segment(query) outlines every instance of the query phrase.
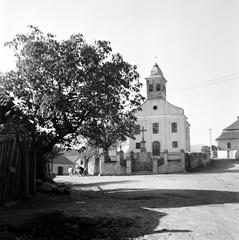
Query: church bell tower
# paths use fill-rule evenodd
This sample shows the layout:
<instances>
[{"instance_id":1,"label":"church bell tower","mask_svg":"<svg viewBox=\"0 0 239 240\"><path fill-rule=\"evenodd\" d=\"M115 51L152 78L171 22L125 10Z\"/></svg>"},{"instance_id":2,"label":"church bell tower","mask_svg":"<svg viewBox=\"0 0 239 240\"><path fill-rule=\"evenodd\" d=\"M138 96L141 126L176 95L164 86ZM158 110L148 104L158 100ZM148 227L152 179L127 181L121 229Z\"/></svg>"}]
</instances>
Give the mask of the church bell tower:
<instances>
[{"instance_id":1,"label":"church bell tower","mask_svg":"<svg viewBox=\"0 0 239 240\"><path fill-rule=\"evenodd\" d=\"M162 98L162 99L166 100L166 84L167 80L164 77L162 72L157 63L155 63L152 69L149 77L145 78L147 85L147 99L158 99Z\"/></svg>"}]
</instances>

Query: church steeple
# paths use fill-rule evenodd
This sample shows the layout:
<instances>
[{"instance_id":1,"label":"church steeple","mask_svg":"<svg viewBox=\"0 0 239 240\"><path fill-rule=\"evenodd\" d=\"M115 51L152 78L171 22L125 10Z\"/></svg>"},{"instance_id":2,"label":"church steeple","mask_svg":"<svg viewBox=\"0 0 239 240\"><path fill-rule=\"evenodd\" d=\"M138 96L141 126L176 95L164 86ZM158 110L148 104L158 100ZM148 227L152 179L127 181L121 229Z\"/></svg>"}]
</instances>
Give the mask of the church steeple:
<instances>
[{"instance_id":1,"label":"church steeple","mask_svg":"<svg viewBox=\"0 0 239 240\"><path fill-rule=\"evenodd\" d=\"M166 84L167 80L164 77L162 72L157 63L155 63L152 69L149 77L145 78L146 79L147 87L147 99L151 99L162 98L166 100Z\"/></svg>"}]
</instances>

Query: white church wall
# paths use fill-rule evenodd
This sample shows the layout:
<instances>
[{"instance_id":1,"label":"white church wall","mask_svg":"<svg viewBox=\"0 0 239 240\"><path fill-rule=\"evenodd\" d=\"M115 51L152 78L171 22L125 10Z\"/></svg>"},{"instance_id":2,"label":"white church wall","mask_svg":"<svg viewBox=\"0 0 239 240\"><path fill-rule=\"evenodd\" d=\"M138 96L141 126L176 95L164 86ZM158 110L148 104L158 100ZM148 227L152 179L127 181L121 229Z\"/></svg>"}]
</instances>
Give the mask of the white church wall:
<instances>
[{"instance_id":1,"label":"white church wall","mask_svg":"<svg viewBox=\"0 0 239 240\"><path fill-rule=\"evenodd\" d=\"M166 116L156 116L154 117L148 116L144 118L140 116L137 121L137 125L139 123L141 130L143 126L146 131L144 134L144 138L146 142L146 147L147 151L152 152L152 143L157 140L160 144L160 150L163 151L167 149L171 152L179 152L181 148L189 152L190 139L188 139L188 148L186 145L186 123L184 115ZM136 142L140 143L142 139L142 133L135 136L135 140L130 140L130 145L129 149L130 149L136 152L140 152L140 149L136 149ZM153 123L159 123L159 134L153 134ZM177 133L171 133L171 123L177 123ZM178 142L178 147L173 147L172 144L173 140Z\"/></svg>"}]
</instances>

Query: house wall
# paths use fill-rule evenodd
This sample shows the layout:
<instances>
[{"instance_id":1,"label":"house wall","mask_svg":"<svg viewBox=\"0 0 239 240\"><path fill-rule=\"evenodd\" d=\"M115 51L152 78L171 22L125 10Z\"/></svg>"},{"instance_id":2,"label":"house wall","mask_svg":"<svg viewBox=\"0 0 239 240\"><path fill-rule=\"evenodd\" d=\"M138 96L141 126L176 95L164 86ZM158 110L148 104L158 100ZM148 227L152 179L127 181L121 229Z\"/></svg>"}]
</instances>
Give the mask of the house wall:
<instances>
[{"instance_id":1,"label":"house wall","mask_svg":"<svg viewBox=\"0 0 239 240\"><path fill-rule=\"evenodd\" d=\"M239 139L230 139L232 140L226 139L228 140L217 140L218 144L218 147L220 147L220 149L224 150L228 150L227 146L227 143L230 142L231 144L231 148L229 150L239 150Z\"/></svg>"},{"instance_id":2,"label":"house wall","mask_svg":"<svg viewBox=\"0 0 239 240\"><path fill-rule=\"evenodd\" d=\"M217 158L224 159L229 158L227 157L231 158L235 158L235 153L236 155L237 150L233 150L228 152L227 150L217 150Z\"/></svg>"},{"instance_id":3,"label":"house wall","mask_svg":"<svg viewBox=\"0 0 239 240\"><path fill-rule=\"evenodd\" d=\"M58 172L58 167L63 167L63 175L68 175L68 168L72 167L73 169L74 165L75 164L70 165L66 164L54 164L53 162L53 169L52 167L53 174L56 174L57 176Z\"/></svg>"}]
</instances>

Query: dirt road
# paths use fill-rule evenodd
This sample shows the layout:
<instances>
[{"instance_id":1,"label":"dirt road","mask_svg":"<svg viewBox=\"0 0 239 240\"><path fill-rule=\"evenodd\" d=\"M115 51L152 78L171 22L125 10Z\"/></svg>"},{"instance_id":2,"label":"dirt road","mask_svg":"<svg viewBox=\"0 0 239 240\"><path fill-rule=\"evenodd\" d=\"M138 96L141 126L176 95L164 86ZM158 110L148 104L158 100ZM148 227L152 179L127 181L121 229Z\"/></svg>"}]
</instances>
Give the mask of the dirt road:
<instances>
[{"instance_id":1,"label":"dirt road","mask_svg":"<svg viewBox=\"0 0 239 240\"><path fill-rule=\"evenodd\" d=\"M213 166L200 172L193 173L161 175L127 176L108 176L74 177L63 176L55 178L57 182L66 182L72 186L72 193L68 196L40 195L36 198L27 201L18 206L14 206L7 209L0 209L1 215L16 223L19 223L29 219L32 214L57 209L63 210L68 215L89 217L94 218L99 217L121 219L121 218L132 219L134 223L128 223L118 227L115 231L120 232L124 239L172 239L183 240L187 239L214 240L239 240L239 162L234 160L213 160Z\"/></svg>"}]
</instances>

